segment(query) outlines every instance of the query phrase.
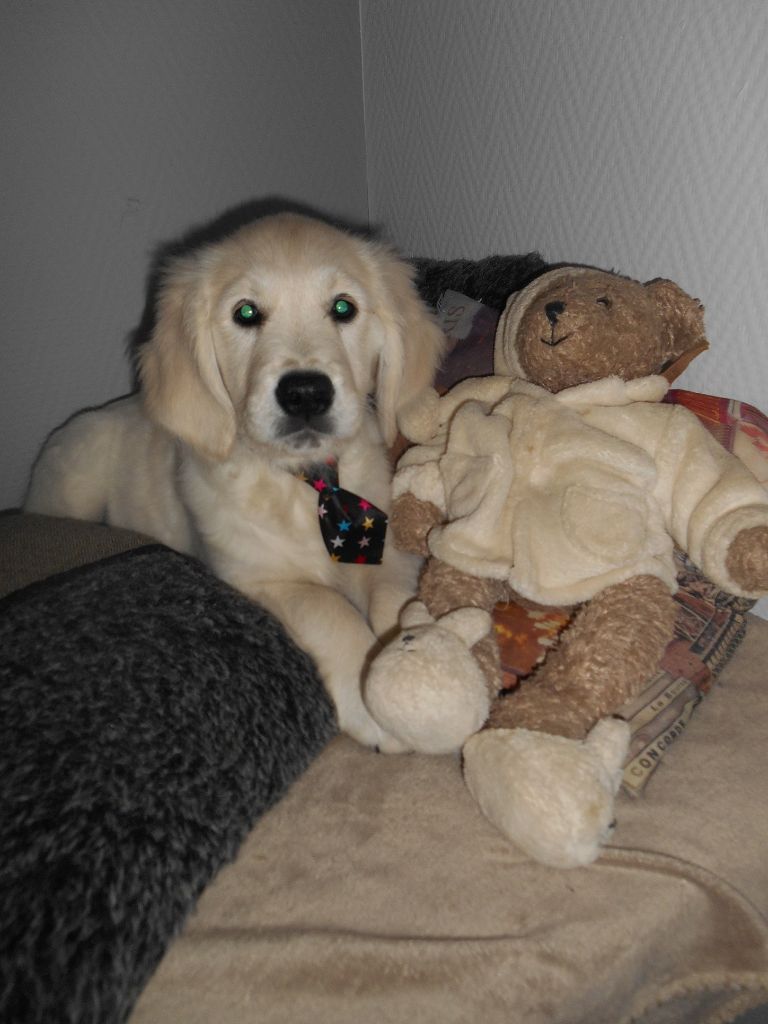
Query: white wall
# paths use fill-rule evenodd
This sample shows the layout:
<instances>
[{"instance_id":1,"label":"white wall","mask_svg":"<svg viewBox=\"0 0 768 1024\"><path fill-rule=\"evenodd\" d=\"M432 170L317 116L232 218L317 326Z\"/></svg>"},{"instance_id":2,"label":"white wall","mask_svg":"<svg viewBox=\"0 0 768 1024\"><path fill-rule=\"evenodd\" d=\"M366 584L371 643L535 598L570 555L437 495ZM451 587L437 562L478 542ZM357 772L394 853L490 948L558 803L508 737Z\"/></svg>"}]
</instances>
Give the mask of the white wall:
<instances>
[{"instance_id":1,"label":"white wall","mask_svg":"<svg viewBox=\"0 0 768 1024\"><path fill-rule=\"evenodd\" d=\"M539 250L547 260L584 262L618 270L644 280L658 276L670 277L704 301L711 347L680 380L680 386L746 400L768 412L768 2L759 0L361 0L370 214L406 252L439 257Z\"/></svg>"},{"instance_id":2,"label":"white wall","mask_svg":"<svg viewBox=\"0 0 768 1024\"><path fill-rule=\"evenodd\" d=\"M78 408L99 403L130 389L131 377L125 342L142 316L148 267L156 247L240 204L270 196L282 196L358 222L367 222L367 206L358 1L350 0L36 0L5 0L1 13L0 110L0 251L3 257L0 278L0 508L20 501L34 454L49 430Z\"/></svg>"}]
</instances>

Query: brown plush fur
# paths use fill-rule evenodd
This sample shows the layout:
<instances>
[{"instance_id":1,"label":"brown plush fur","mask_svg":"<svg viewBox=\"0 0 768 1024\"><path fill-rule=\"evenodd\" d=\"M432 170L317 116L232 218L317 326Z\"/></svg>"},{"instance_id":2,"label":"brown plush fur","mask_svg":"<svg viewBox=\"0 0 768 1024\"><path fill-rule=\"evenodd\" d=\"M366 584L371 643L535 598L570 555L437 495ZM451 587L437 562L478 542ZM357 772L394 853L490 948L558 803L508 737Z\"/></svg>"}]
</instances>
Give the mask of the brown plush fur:
<instances>
[{"instance_id":1,"label":"brown plush fur","mask_svg":"<svg viewBox=\"0 0 768 1024\"><path fill-rule=\"evenodd\" d=\"M440 523L442 519L441 511L432 503L420 500L410 493L405 493L394 501L389 517L389 525L397 539L397 544L400 549L426 558L429 553L427 545L427 536L432 527Z\"/></svg>"},{"instance_id":2,"label":"brown plush fur","mask_svg":"<svg viewBox=\"0 0 768 1024\"><path fill-rule=\"evenodd\" d=\"M522 727L582 740L598 719L615 712L627 700L639 693L655 670L671 635L675 617L675 603L664 584L653 576L639 576L629 581L607 588L578 610L557 648L549 652L545 661L532 680L524 681L518 690L498 699L492 707L488 726L510 728Z\"/></svg>"},{"instance_id":3,"label":"brown plush fur","mask_svg":"<svg viewBox=\"0 0 768 1024\"><path fill-rule=\"evenodd\" d=\"M726 558L726 566L730 575L746 589L757 589L763 586L766 575L766 560L765 553L768 548L768 528L757 526L740 532L735 538Z\"/></svg>"},{"instance_id":4,"label":"brown plush fur","mask_svg":"<svg viewBox=\"0 0 768 1024\"><path fill-rule=\"evenodd\" d=\"M438 618L459 607L475 607L490 610L498 603L509 598L509 588L501 581L467 575L437 559L431 557L426 562L420 578L419 596L433 617ZM472 652L487 680L490 700L494 700L499 692L501 673L499 651L493 632L472 646Z\"/></svg>"},{"instance_id":5,"label":"brown plush fur","mask_svg":"<svg viewBox=\"0 0 768 1024\"><path fill-rule=\"evenodd\" d=\"M703 335L703 314L700 306L670 281L659 281L646 285L614 275L597 274L588 278L581 277L555 282L538 295L526 312L515 339L520 361L527 378L554 392L613 374L630 379L658 372L679 354L681 338L685 347L692 345L695 334ZM546 309L556 301L562 305L563 313L547 316ZM552 341L567 338L568 344L541 344L543 336Z\"/></svg>"}]
</instances>

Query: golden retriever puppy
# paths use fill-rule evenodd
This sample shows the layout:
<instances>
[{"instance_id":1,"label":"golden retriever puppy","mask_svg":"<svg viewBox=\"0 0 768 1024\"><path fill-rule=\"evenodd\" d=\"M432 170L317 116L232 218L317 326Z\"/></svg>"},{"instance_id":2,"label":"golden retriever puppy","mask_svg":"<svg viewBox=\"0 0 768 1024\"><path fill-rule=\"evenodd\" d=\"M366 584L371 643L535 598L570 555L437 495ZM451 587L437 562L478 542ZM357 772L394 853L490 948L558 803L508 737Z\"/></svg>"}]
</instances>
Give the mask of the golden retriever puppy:
<instances>
[{"instance_id":1,"label":"golden retriever puppy","mask_svg":"<svg viewBox=\"0 0 768 1024\"><path fill-rule=\"evenodd\" d=\"M161 288L154 332L140 353L141 393L80 414L51 436L35 466L25 507L28 511L95 520L148 533L175 549L200 555L217 574L276 615L299 645L313 656L337 709L340 728L364 744L390 751L402 748L371 719L361 695L366 666L378 639L395 627L400 609L413 595L418 566L386 539L380 565L339 562L320 536L318 493L300 475L329 460L336 460L340 485L387 513L391 496L387 447L395 439L397 408L431 380L442 352L443 337L415 292L408 267L386 248L307 217L281 213L245 227L226 240L177 259L168 269Z\"/></svg>"}]
</instances>

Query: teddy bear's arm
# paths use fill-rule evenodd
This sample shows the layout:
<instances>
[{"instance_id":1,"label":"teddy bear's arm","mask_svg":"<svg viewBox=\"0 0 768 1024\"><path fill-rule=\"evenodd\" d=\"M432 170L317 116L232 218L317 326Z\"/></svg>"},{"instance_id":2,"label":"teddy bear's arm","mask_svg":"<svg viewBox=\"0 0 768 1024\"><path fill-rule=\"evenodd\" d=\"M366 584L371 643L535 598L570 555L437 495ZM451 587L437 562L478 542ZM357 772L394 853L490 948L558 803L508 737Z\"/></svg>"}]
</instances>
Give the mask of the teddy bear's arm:
<instances>
[{"instance_id":1,"label":"teddy bear's arm","mask_svg":"<svg viewBox=\"0 0 768 1024\"><path fill-rule=\"evenodd\" d=\"M393 503L388 517L397 548L426 558L428 553L427 537L431 529L445 520L445 496L444 487L438 464L441 448L436 445L420 445L409 449L402 458L393 480Z\"/></svg>"},{"instance_id":2,"label":"teddy bear's arm","mask_svg":"<svg viewBox=\"0 0 768 1024\"><path fill-rule=\"evenodd\" d=\"M768 590L768 526L757 526L740 530L729 547L726 559L726 568L730 577L735 580L745 593L754 593Z\"/></svg>"},{"instance_id":3,"label":"teddy bear's arm","mask_svg":"<svg viewBox=\"0 0 768 1024\"><path fill-rule=\"evenodd\" d=\"M710 579L725 590L750 597L761 597L768 585L768 494L747 467L735 456L726 451L688 410L679 407L658 407L667 415L668 423L656 454L659 476L658 492L671 535Z\"/></svg>"},{"instance_id":4,"label":"teddy bear's arm","mask_svg":"<svg viewBox=\"0 0 768 1024\"><path fill-rule=\"evenodd\" d=\"M443 521L443 514L439 508L431 502L420 499L410 492L405 492L394 500L389 517L389 524L392 530L396 545L400 550L424 557L428 556L427 538L431 529Z\"/></svg>"}]
</instances>

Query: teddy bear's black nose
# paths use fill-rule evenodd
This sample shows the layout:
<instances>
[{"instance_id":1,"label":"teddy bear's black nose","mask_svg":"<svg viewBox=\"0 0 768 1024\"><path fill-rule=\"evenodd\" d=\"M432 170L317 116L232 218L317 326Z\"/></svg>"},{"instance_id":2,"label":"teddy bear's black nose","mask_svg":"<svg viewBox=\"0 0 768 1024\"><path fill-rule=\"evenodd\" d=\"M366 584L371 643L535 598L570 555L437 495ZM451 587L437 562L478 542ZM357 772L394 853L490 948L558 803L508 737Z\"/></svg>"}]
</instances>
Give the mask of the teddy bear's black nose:
<instances>
[{"instance_id":1,"label":"teddy bear's black nose","mask_svg":"<svg viewBox=\"0 0 768 1024\"><path fill-rule=\"evenodd\" d=\"M561 301L553 301L545 305L545 314L550 324L553 326L557 323L558 317L565 311L565 303Z\"/></svg>"}]
</instances>

